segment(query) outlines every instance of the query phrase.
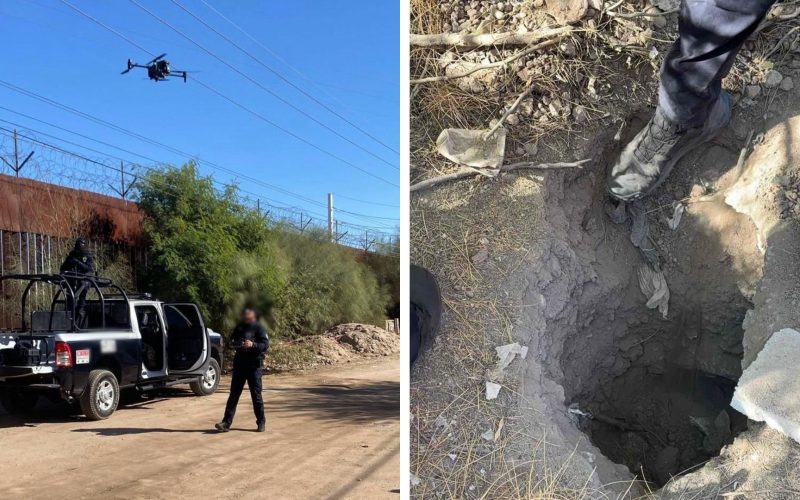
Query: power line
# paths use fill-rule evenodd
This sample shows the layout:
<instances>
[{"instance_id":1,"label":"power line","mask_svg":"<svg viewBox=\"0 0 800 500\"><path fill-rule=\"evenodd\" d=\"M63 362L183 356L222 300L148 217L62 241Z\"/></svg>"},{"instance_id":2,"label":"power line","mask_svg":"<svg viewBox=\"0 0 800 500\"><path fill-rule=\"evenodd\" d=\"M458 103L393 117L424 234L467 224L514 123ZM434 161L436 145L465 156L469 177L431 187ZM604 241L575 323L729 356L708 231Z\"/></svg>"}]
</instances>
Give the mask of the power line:
<instances>
[{"instance_id":1,"label":"power line","mask_svg":"<svg viewBox=\"0 0 800 500\"><path fill-rule=\"evenodd\" d=\"M220 32L184 6L175 0L170 1L192 17L252 59L286 83L311 100L364 134L391 151L399 155L399 152L395 150L340 114L294 83L278 71L268 65L260 59ZM263 48L267 50L261 43L257 41L245 31L203 0L203 3L251 39L255 41Z\"/></svg>"},{"instance_id":2,"label":"power line","mask_svg":"<svg viewBox=\"0 0 800 500\"><path fill-rule=\"evenodd\" d=\"M54 100L7 82L0 80L0 85L13 91L88 120L126 135L156 146L170 152L205 164L213 168L244 179L266 188L306 202L325 209L326 205L318 201L261 180L257 178L251 177L229 168L207 160L199 158L179 149L160 142L87 113ZM64 130L66 130L53 124L15 111L11 110L11 112L22 115L39 122ZM159 162L138 153L131 153L155 163ZM81 136L99 143L103 142L87 136ZM103 143L119 150L124 150L116 146ZM70 134L82 135L67 129ZM359 219L367 214L358 214Z\"/></svg>"},{"instance_id":3,"label":"power line","mask_svg":"<svg viewBox=\"0 0 800 500\"><path fill-rule=\"evenodd\" d=\"M399 205L389 204L371 201L363 200L339 194L340 193L334 193L337 198L342 198L348 200L365 204L380 206L392 208L400 208Z\"/></svg>"},{"instance_id":4,"label":"power line","mask_svg":"<svg viewBox=\"0 0 800 500\"><path fill-rule=\"evenodd\" d=\"M116 174L120 171L118 168L61 147L25 134L16 133L17 136L27 141L57 152L61 154L67 155L112 171ZM146 180L152 188L163 193L178 194L177 187L164 183L155 186L153 177L146 179L139 179L140 184ZM342 221L342 225L349 228L365 230L370 233L383 235L385 237L393 237L393 235L373 228ZM97 150L41 132L35 131L36 133L63 141L75 146L100 154L106 154ZM281 207L268 202L264 203L268 207L298 215L296 211L290 207ZM58 177L66 177L83 183L87 183L87 178L66 175L62 172ZM0 126L0 131L4 131L8 137L12 137L15 131ZM134 165L149 171L154 171L154 168L134 163ZM16 126L20 125L5 120L0 120ZM318 220L323 220L325 216L317 215ZM127 161L122 158L111 156L121 161ZM105 181L100 181L98 185L105 185ZM84 172L88 175L95 176L97 174ZM304 212L300 211L301 219ZM216 185L219 182L213 181Z\"/></svg>"},{"instance_id":5,"label":"power line","mask_svg":"<svg viewBox=\"0 0 800 500\"><path fill-rule=\"evenodd\" d=\"M65 139L6 120L0 119L0 122L6 123L16 127L25 128L43 136L107 157L132 164L147 171L156 171L155 168L146 166L115 155L111 155L105 152ZM112 169L116 171L116 167L112 167L104 163L94 160L88 158L60 147L22 134L18 134L19 136L36 143L69 155L81 158L94 164L108 169ZM287 210L300 214L310 214L321 220L327 216L321 214L305 211L291 207L282 207L260 198L257 194L238 188L236 188L240 191L255 197L259 202L263 201L265 205L280 209ZM380 229L374 227L355 224L348 221L342 223L354 228L365 229L375 231L380 231ZM228 185L212 179L213 183L220 185L225 189ZM121 150L123 149L112 145L98 141L102 143ZM143 155L132 153L137 156L148 158ZM1 127L0 129L9 131ZM155 163L159 162L151 159Z\"/></svg>"},{"instance_id":6,"label":"power line","mask_svg":"<svg viewBox=\"0 0 800 500\"><path fill-rule=\"evenodd\" d=\"M128 0L132 3L167 27L211 56L273 97L324 128L352 145L380 161L390 166L399 170L395 165L381 157L340 133L332 127L319 120L301 108L300 108L278 94L271 90L230 63L202 45L141 4L136 0Z\"/></svg>"}]
</instances>

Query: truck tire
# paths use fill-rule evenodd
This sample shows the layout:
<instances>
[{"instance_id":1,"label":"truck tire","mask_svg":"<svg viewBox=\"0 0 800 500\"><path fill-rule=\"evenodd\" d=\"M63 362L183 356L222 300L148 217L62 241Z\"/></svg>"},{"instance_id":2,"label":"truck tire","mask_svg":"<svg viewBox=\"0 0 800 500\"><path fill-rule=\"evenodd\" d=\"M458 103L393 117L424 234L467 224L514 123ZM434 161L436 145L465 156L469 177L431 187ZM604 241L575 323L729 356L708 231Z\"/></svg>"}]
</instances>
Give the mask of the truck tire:
<instances>
[{"instance_id":1,"label":"truck tire","mask_svg":"<svg viewBox=\"0 0 800 500\"><path fill-rule=\"evenodd\" d=\"M80 397L80 406L85 416L90 420L102 420L108 418L116 409L119 403L120 392L117 379L112 372L104 369L96 369L89 373L87 385Z\"/></svg>"},{"instance_id":2,"label":"truck tire","mask_svg":"<svg viewBox=\"0 0 800 500\"><path fill-rule=\"evenodd\" d=\"M190 383L190 387L196 396L205 396L213 394L216 390L219 384L221 370L218 362L213 358L211 358L205 375L195 381Z\"/></svg>"},{"instance_id":3,"label":"truck tire","mask_svg":"<svg viewBox=\"0 0 800 500\"><path fill-rule=\"evenodd\" d=\"M0 402L5 410L10 414L22 414L31 412L36 405L39 397L38 394L29 392L9 392L3 394L0 398Z\"/></svg>"}]
</instances>

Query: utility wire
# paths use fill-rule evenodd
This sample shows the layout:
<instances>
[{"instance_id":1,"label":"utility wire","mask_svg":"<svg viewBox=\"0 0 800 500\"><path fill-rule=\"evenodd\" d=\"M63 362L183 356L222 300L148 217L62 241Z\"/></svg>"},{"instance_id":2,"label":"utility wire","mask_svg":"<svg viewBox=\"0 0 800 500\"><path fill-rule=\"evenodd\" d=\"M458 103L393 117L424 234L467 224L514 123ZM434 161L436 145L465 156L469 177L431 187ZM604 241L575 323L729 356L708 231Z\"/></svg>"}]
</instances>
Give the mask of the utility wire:
<instances>
[{"instance_id":1,"label":"utility wire","mask_svg":"<svg viewBox=\"0 0 800 500\"><path fill-rule=\"evenodd\" d=\"M132 3L161 23L217 60L273 97L296 111L357 148L391 167L399 170L398 167L352 140L342 134L332 127L319 120L307 112L268 88L207 48L144 6L136 0L128 0Z\"/></svg>"},{"instance_id":2,"label":"utility wire","mask_svg":"<svg viewBox=\"0 0 800 500\"><path fill-rule=\"evenodd\" d=\"M395 150L337 112L311 94L295 84L289 79L279 72L245 49L202 19L176 0L170 0L177 6L193 18L235 47L270 72L311 100L376 142L393 152L399 155L399 152ZM203 2L211 9L263 48L267 50L261 43L257 41L241 28L204 1ZM390 165L397 168L394 164Z\"/></svg>"},{"instance_id":3,"label":"utility wire","mask_svg":"<svg viewBox=\"0 0 800 500\"><path fill-rule=\"evenodd\" d=\"M333 158L370 176L385 183L398 188L400 186L359 166L324 149L275 123L265 117L210 86L205 84L196 77L192 80L240 108L257 117L263 121L328 156ZM59 0L63 3L90 20L107 30L118 36L140 50L153 57L155 54L138 44L111 27L79 9L65 0ZM149 13L145 8L140 6L143 9Z\"/></svg>"},{"instance_id":4,"label":"utility wire","mask_svg":"<svg viewBox=\"0 0 800 500\"><path fill-rule=\"evenodd\" d=\"M400 208L399 205L390 204L364 200L343 195L338 193L334 193L335 197L344 199L365 204L372 205L387 207L392 208Z\"/></svg>"},{"instance_id":5,"label":"utility wire","mask_svg":"<svg viewBox=\"0 0 800 500\"><path fill-rule=\"evenodd\" d=\"M177 155L203 163L213 168L254 183L261 186L300 200L321 208L327 208L325 204L307 197L272 184L267 183L257 178L251 177L234 170L210 161L196 157L186 152L122 127L59 102L0 79L0 85L13 91L88 120L126 135L156 146ZM30 117L35 120L58 128L62 128L36 118ZM358 218L369 217L365 214L358 214ZM16 111L10 110L15 113L25 115ZM96 142L102 142L95 139L89 138ZM112 145L116 150L121 148ZM142 154L134 153L141 158ZM152 162L151 158L146 158ZM74 132L69 132L78 135Z\"/></svg>"},{"instance_id":6,"label":"utility wire","mask_svg":"<svg viewBox=\"0 0 800 500\"><path fill-rule=\"evenodd\" d=\"M158 171L154 167L150 167L87 146L15 123L1 118L0 122L6 123L16 127L28 129L37 134L107 157L128 163L148 171ZM18 133L18 136L27 140L71 156L78 157L93 164L118 172L118 168L89 158L50 143L45 142L30 136ZM327 217L321 214L306 211L293 207L276 205L260 198L257 194L238 188L242 192L251 195L267 206L278 209L290 211L298 215L302 213L313 215L318 219L323 220ZM361 225L344 220L340 220L341 224L348 227L366 230L386 234L379 228ZM220 185L222 189L230 186L212 179L215 184ZM12 134L11 129L0 128ZM102 143L118 149L123 149L106 143ZM148 158L136 153L131 153L141 157ZM155 163L159 163L151 159Z\"/></svg>"}]
</instances>

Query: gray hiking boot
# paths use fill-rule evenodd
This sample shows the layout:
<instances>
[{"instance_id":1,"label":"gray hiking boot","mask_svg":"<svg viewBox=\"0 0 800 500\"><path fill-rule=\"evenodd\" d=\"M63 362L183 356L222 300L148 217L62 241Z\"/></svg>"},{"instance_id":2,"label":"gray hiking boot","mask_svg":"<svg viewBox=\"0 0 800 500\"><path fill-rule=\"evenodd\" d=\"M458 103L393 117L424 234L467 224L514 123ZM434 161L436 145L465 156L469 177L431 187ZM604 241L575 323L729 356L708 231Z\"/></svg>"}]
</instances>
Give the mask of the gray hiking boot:
<instances>
[{"instance_id":1,"label":"gray hiking boot","mask_svg":"<svg viewBox=\"0 0 800 500\"><path fill-rule=\"evenodd\" d=\"M675 164L687 153L698 146L712 139L730 121L731 111L730 95L723 91L703 126L690 128L670 122L658 108L650 121L624 149L610 173L608 183L608 191L613 198L623 201L631 201L640 199L650 194L667 178Z\"/></svg>"}]
</instances>

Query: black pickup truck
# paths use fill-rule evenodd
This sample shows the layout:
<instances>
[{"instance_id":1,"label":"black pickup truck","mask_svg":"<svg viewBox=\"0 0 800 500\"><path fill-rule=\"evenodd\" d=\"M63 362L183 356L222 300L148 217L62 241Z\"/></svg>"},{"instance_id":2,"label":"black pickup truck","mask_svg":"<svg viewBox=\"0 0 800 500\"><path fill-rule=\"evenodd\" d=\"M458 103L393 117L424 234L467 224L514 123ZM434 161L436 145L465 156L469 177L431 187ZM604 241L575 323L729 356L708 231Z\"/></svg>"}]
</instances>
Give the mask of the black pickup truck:
<instances>
[{"instance_id":1,"label":"black pickup truck","mask_svg":"<svg viewBox=\"0 0 800 500\"><path fill-rule=\"evenodd\" d=\"M129 294L110 280L86 275L54 274L0 275L5 292L15 288L21 291L21 312L17 319L20 328L0 330L0 401L9 414L32 410L40 396L78 402L87 419L98 420L108 418L118 407L121 389L131 388L143 391L180 384L189 384L194 393L201 396L212 394L218 387L222 362L222 341L220 336L206 328L200 311L194 304L180 303L167 304L153 299L148 294Z\"/></svg>"}]
</instances>

